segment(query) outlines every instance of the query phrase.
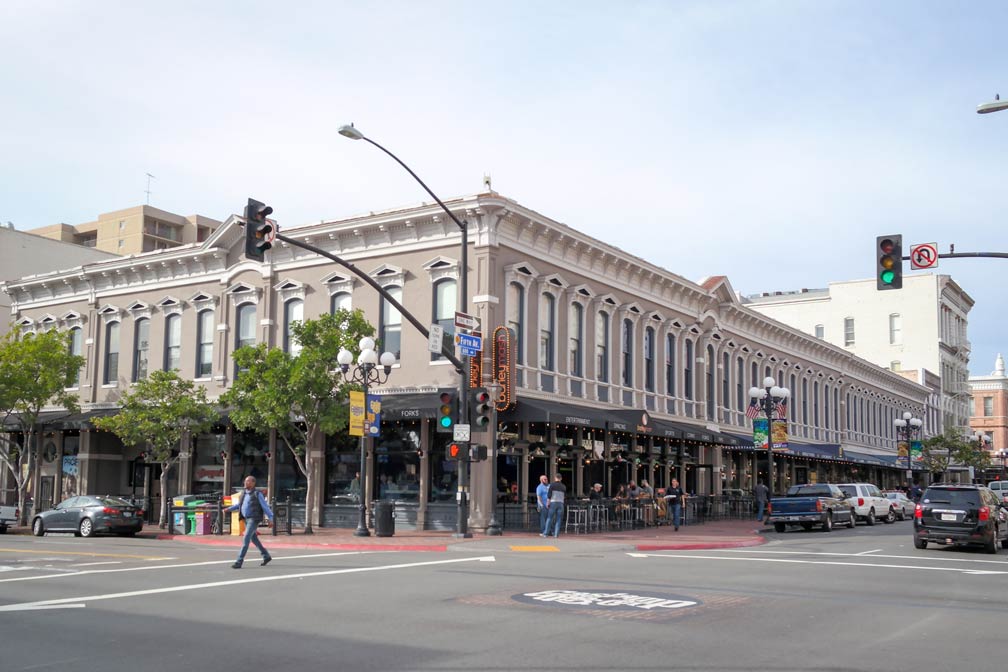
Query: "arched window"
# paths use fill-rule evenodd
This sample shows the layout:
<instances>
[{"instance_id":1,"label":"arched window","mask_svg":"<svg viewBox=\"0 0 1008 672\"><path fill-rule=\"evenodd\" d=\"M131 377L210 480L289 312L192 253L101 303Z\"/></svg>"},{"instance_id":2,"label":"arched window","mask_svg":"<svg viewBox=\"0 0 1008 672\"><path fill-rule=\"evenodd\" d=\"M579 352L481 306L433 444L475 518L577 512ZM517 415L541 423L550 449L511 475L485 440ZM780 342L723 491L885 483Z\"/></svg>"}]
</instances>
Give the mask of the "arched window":
<instances>
[{"instance_id":1,"label":"arched window","mask_svg":"<svg viewBox=\"0 0 1008 672\"><path fill-rule=\"evenodd\" d=\"M666 358L665 376L666 380L666 394L670 396L675 396L675 385L676 375L675 371L676 351L676 340L674 335L670 333L666 335L666 350L665 354Z\"/></svg>"},{"instance_id":2,"label":"arched window","mask_svg":"<svg viewBox=\"0 0 1008 672\"><path fill-rule=\"evenodd\" d=\"M539 359L539 367L545 370L554 370L554 354L555 306L555 300L552 295L543 293L541 297L539 315L540 344Z\"/></svg>"},{"instance_id":3,"label":"arched window","mask_svg":"<svg viewBox=\"0 0 1008 672\"><path fill-rule=\"evenodd\" d=\"M207 378L211 376L212 372L213 339L214 335L214 310L207 309L197 312L197 339L196 378Z\"/></svg>"},{"instance_id":4,"label":"arched window","mask_svg":"<svg viewBox=\"0 0 1008 672\"><path fill-rule=\"evenodd\" d=\"M81 356L83 342L82 329L79 327L75 327L70 330L69 354L76 356ZM80 384L80 371L70 375L68 383L68 387L78 388Z\"/></svg>"},{"instance_id":5,"label":"arched window","mask_svg":"<svg viewBox=\"0 0 1008 672\"><path fill-rule=\"evenodd\" d=\"M632 387L633 383L633 324L630 319L624 319L622 323L621 337L622 359L622 384L626 387Z\"/></svg>"},{"instance_id":6,"label":"arched window","mask_svg":"<svg viewBox=\"0 0 1008 672\"><path fill-rule=\"evenodd\" d=\"M597 358L597 369L596 373L598 381L603 382L608 382L609 364L609 342L610 344L609 313L602 311L597 312L595 339L595 343Z\"/></svg>"},{"instance_id":7,"label":"arched window","mask_svg":"<svg viewBox=\"0 0 1008 672\"><path fill-rule=\"evenodd\" d=\"M693 369L694 363L693 342L689 339L685 340L684 367L684 398L688 400L693 400Z\"/></svg>"},{"instance_id":8,"label":"arched window","mask_svg":"<svg viewBox=\"0 0 1008 672\"><path fill-rule=\"evenodd\" d=\"M150 321L146 318L141 318L134 321L134 343L133 354L132 383L147 378L148 370L149 332Z\"/></svg>"},{"instance_id":9,"label":"arched window","mask_svg":"<svg viewBox=\"0 0 1008 672\"><path fill-rule=\"evenodd\" d=\"M524 321L525 307L525 290L523 286L515 281L508 285L507 302L507 326L514 334L516 349L516 364L524 364L524 337L525 325Z\"/></svg>"},{"instance_id":10,"label":"arched window","mask_svg":"<svg viewBox=\"0 0 1008 672\"><path fill-rule=\"evenodd\" d=\"M751 362L751 383L750 387L762 387L762 381L758 377L758 366L756 362Z\"/></svg>"},{"instance_id":11,"label":"arched window","mask_svg":"<svg viewBox=\"0 0 1008 672\"><path fill-rule=\"evenodd\" d=\"M820 420L819 387L818 380L813 383L813 396L812 400L813 406L813 426L818 428L820 424Z\"/></svg>"},{"instance_id":12,"label":"arched window","mask_svg":"<svg viewBox=\"0 0 1008 672\"><path fill-rule=\"evenodd\" d=\"M741 411L745 409L746 405L745 400L746 395L745 390L745 384L744 377L745 367L743 358L739 357L736 363L736 404L737 410Z\"/></svg>"},{"instance_id":13,"label":"arched window","mask_svg":"<svg viewBox=\"0 0 1008 672\"><path fill-rule=\"evenodd\" d=\"M706 388L705 392L706 396L706 414L708 420L714 420L715 396L715 371L716 361L713 347L708 345L706 349L706 357L705 361L706 375Z\"/></svg>"},{"instance_id":14,"label":"arched window","mask_svg":"<svg viewBox=\"0 0 1008 672\"><path fill-rule=\"evenodd\" d=\"M793 373L790 377L790 383L789 388L792 396L788 401L789 413L791 422L794 422L796 418L796 403L794 403L794 396L797 392L796 385L796 377Z\"/></svg>"},{"instance_id":15,"label":"arched window","mask_svg":"<svg viewBox=\"0 0 1008 672\"><path fill-rule=\"evenodd\" d=\"M803 377L802 384L802 424L807 426L808 422L808 380Z\"/></svg>"},{"instance_id":16,"label":"arched window","mask_svg":"<svg viewBox=\"0 0 1008 672\"><path fill-rule=\"evenodd\" d=\"M256 327L255 323L256 313L256 304L246 303L238 306L236 317L236 324L234 348L236 351L241 348L247 346L254 346L256 343ZM241 369L235 363L235 378Z\"/></svg>"},{"instance_id":17,"label":"arched window","mask_svg":"<svg viewBox=\"0 0 1008 672\"><path fill-rule=\"evenodd\" d=\"M330 314L334 314L341 309L348 311L352 309L352 305L351 294L346 292L339 292L332 295L330 301Z\"/></svg>"},{"instance_id":18,"label":"arched window","mask_svg":"<svg viewBox=\"0 0 1008 672\"><path fill-rule=\"evenodd\" d=\"M583 377L583 350L582 346L583 338L583 308L581 304L575 302L570 304L568 318L569 358L569 374L578 377Z\"/></svg>"},{"instance_id":19,"label":"arched window","mask_svg":"<svg viewBox=\"0 0 1008 672\"><path fill-rule=\"evenodd\" d=\"M830 389L828 385L824 385L823 404L823 411L824 427L829 430L831 426L830 411Z\"/></svg>"},{"instance_id":20,"label":"arched window","mask_svg":"<svg viewBox=\"0 0 1008 672\"><path fill-rule=\"evenodd\" d=\"M177 314L167 316L165 323L165 336L164 369L166 371L179 370L181 358L181 316Z\"/></svg>"},{"instance_id":21,"label":"arched window","mask_svg":"<svg viewBox=\"0 0 1008 672\"><path fill-rule=\"evenodd\" d=\"M119 338L120 332L120 322L111 322L106 325L105 334L104 372L103 383L107 385L114 384L118 381L118 364L120 348Z\"/></svg>"},{"instance_id":22,"label":"arched window","mask_svg":"<svg viewBox=\"0 0 1008 672\"><path fill-rule=\"evenodd\" d=\"M284 351L294 357L298 356L301 350L301 346L293 332L293 323L303 321L303 300L299 299L290 299L284 305L284 318L283 347Z\"/></svg>"},{"instance_id":23,"label":"arched window","mask_svg":"<svg viewBox=\"0 0 1008 672\"><path fill-rule=\"evenodd\" d=\"M730 408L730 355L727 353L723 353L722 364L722 396L721 403L723 407Z\"/></svg>"},{"instance_id":24,"label":"arched window","mask_svg":"<svg viewBox=\"0 0 1008 672\"><path fill-rule=\"evenodd\" d=\"M645 379L645 389L650 392L654 392L655 362L654 348L655 344L655 333L653 328L647 327L645 331L645 336L643 345L644 351Z\"/></svg>"},{"instance_id":25,"label":"arched window","mask_svg":"<svg viewBox=\"0 0 1008 672\"><path fill-rule=\"evenodd\" d=\"M395 355L397 360L401 360L401 342L402 320L401 313L383 297L381 298L380 321L379 330L380 338L379 351L384 352L389 352ZM394 300L402 305L402 288L397 286L390 286L384 288Z\"/></svg>"},{"instance_id":26,"label":"arched window","mask_svg":"<svg viewBox=\"0 0 1008 672\"><path fill-rule=\"evenodd\" d=\"M457 309L457 282L453 279L441 279L433 285L433 321L442 327L449 343L454 341L454 316ZM431 360L442 359L442 354L432 354Z\"/></svg>"}]
</instances>

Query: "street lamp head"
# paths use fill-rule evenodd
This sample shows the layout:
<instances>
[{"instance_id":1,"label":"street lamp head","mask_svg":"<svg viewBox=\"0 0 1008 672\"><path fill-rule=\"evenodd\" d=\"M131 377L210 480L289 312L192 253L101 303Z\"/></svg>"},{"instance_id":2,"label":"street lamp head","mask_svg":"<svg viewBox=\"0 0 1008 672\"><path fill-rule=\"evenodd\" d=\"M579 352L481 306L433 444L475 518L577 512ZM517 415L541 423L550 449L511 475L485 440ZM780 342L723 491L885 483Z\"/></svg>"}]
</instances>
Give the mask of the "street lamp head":
<instances>
[{"instance_id":1,"label":"street lamp head","mask_svg":"<svg viewBox=\"0 0 1008 672\"><path fill-rule=\"evenodd\" d=\"M364 138L363 134L358 131L352 124L346 125L341 125L338 130L339 134L354 140L359 140Z\"/></svg>"},{"instance_id":2,"label":"street lamp head","mask_svg":"<svg viewBox=\"0 0 1008 672\"><path fill-rule=\"evenodd\" d=\"M764 388L770 388L776 385L776 380L772 377L769 376L764 378L763 383Z\"/></svg>"},{"instance_id":3,"label":"street lamp head","mask_svg":"<svg viewBox=\"0 0 1008 672\"><path fill-rule=\"evenodd\" d=\"M761 393L764 391L757 387L751 387L749 391L749 396L754 399L759 398Z\"/></svg>"},{"instance_id":4,"label":"street lamp head","mask_svg":"<svg viewBox=\"0 0 1008 672\"><path fill-rule=\"evenodd\" d=\"M380 357L380 361L381 365L387 369L394 365L396 362L396 357L394 353L388 352L384 352Z\"/></svg>"},{"instance_id":5,"label":"street lamp head","mask_svg":"<svg viewBox=\"0 0 1008 672\"><path fill-rule=\"evenodd\" d=\"M361 338L358 345L360 351L369 350L375 350L375 341L371 338L366 336Z\"/></svg>"},{"instance_id":6,"label":"street lamp head","mask_svg":"<svg viewBox=\"0 0 1008 672\"><path fill-rule=\"evenodd\" d=\"M780 387L775 385L770 390L770 395L775 399L780 399L784 398L784 389Z\"/></svg>"},{"instance_id":7,"label":"street lamp head","mask_svg":"<svg viewBox=\"0 0 1008 672\"><path fill-rule=\"evenodd\" d=\"M363 349L358 358L358 363L364 365L370 365L372 366L378 363L378 357L376 352L372 349Z\"/></svg>"},{"instance_id":8,"label":"street lamp head","mask_svg":"<svg viewBox=\"0 0 1008 672\"><path fill-rule=\"evenodd\" d=\"M1000 101L998 96L996 95L994 101L977 105L977 114L985 114L1004 110L1008 108L1008 100L1004 101Z\"/></svg>"},{"instance_id":9,"label":"street lamp head","mask_svg":"<svg viewBox=\"0 0 1008 672\"><path fill-rule=\"evenodd\" d=\"M902 415L902 419L906 421L909 421L912 417L912 413L908 411L904 411Z\"/></svg>"},{"instance_id":10,"label":"street lamp head","mask_svg":"<svg viewBox=\"0 0 1008 672\"><path fill-rule=\"evenodd\" d=\"M348 366L353 362L353 356L351 352L345 349L341 349L338 353L337 357L337 361L342 369L345 371Z\"/></svg>"},{"instance_id":11,"label":"street lamp head","mask_svg":"<svg viewBox=\"0 0 1008 672\"><path fill-rule=\"evenodd\" d=\"M912 418L908 421L913 428L918 429L922 427L923 423L922 419L916 418Z\"/></svg>"},{"instance_id":12,"label":"street lamp head","mask_svg":"<svg viewBox=\"0 0 1008 672\"><path fill-rule=\"evenodd\" d=\"M894 421L894 425L899 428L902 428L907 426L907 421L901 418L896 418Z\"/></svg>"}]
</instances>

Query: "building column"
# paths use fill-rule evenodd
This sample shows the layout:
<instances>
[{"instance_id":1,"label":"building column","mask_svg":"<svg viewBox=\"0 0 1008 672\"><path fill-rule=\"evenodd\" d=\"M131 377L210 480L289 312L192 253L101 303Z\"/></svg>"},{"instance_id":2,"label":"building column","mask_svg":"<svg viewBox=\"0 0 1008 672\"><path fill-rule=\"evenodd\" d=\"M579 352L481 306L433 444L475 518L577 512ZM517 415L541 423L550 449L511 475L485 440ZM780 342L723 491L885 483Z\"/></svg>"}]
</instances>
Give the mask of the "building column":
<instances>
[{"instance_id":1,"label":"building column","mask_svg":"<svg viewBox=\"0 0 1008 672\"><path fill-rule=\"evenodd\" d=\"M426 517L431 476L431 461L430 457L433 443L431 428L431 420L423 419L420 423L420 444L422 453L419 466L419 492L416 528L419 532L426 529Z\"/></svg>"},{"instance_id":2,"label":"building column","mask_svg":"<svg viewBox=\"0 0 1008 672\"><path fill-rule=\"evenodd\" d=\"M326 458L325 449L326 437L324 433L318 432L314 446L309 447L306 451L306 468L311 475L314 486L314 490L311 505L314 509L314 515L311 521L312 526L321 526L322 514L322 507L324 500Z\"/></svg>"},{"instance_id":3,"label":"building column","mask_svg":"<svg viewBox=\"0 0 1008 672\"><path fill-rule=\"evenodd\" d=\"M179 493L187 494L192 492L192 438L189 432L184 431L180 443L180 450L177 468L178 472L177 479Z\"/></svg>"}]
</instances>

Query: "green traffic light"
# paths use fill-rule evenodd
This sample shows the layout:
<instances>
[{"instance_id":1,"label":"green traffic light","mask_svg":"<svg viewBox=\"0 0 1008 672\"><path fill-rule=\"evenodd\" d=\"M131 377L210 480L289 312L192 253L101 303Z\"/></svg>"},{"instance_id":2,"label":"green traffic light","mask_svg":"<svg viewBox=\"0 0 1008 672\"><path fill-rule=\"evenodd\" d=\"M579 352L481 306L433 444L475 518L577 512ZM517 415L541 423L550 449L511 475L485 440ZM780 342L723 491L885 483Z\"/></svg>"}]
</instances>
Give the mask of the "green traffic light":
<instances>
[{"instance_id":1,"label":"green traffic light","mask_svg":"<svg viewBox=\"0 0 1008 672\"><path fill-rule=\"evenodd\" d=\"M440 425L444 428L449 428L452 424L452 418L448 416L444 416L440 418Z\"/></svg>"},{"instance_id":2,"label":"green traffic light","mask_svg":"<svg viewBox=\"0 0 1008 672\"><path fill-rule=\"evenodd\" d=\"M886 284L891 284L896 274L891 270L885 270L881 275L881 280Z\"/></svg>"}]
</instances>

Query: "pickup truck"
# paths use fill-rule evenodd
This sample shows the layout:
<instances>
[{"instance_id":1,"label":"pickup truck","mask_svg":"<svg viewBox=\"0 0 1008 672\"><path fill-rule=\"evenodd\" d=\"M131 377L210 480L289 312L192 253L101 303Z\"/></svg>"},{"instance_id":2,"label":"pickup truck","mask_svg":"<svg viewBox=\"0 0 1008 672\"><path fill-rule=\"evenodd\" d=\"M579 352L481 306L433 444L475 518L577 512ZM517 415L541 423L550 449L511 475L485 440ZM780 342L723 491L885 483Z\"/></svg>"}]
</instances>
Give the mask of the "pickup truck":
<instances>
[{"instance_id":1,"label":"pickup truck","mask_svg":"<svg viewBox=\"0 0 1008 672\"><path fill-rule=\"evenodd\" d=\"M16 525L17 517L17 510L15 506L0 505L0 534L6 533L8 526L12 526Z\"/></svg>"},{"instance_id":2,"label":"pickup truck","mask_svg":"<svg viewBox=\"0 0 1008 672\"><path fill-rule=\"evenodd\" d=\"M843 493L837 486L829 484L806 484L789 487L785 497L771 497L768 520L778 533L784 533L788 524L799 524L808 531L815 525L821 525L824 531L831 531L834 524L844 522L851 528L855 527L856 514L845 501Z\"/></svg>"}]
</instances>

